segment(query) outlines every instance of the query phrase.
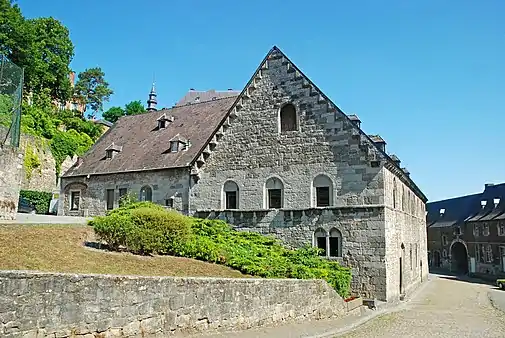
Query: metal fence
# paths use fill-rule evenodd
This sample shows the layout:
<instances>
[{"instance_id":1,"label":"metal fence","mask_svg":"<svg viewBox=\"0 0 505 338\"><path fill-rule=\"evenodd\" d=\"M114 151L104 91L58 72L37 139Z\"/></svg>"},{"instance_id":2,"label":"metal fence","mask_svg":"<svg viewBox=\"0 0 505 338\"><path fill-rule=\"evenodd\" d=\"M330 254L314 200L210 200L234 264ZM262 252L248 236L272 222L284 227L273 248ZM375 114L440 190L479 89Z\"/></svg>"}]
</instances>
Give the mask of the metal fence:
<instances>
[{"instance_id":1,"label":"metal fence","mask_svg":"<svg viewBox=\"0 0 505 338\"><path fill-rule=\"evenodd\" d=\"M0 139L0 145L9 144L15 147L19 147L21 119L21 109L24 78L24 70L12 62L5 56L0 54L0 126L5 126L8 130L5 136Z\"/></svg>"}]
</instances>

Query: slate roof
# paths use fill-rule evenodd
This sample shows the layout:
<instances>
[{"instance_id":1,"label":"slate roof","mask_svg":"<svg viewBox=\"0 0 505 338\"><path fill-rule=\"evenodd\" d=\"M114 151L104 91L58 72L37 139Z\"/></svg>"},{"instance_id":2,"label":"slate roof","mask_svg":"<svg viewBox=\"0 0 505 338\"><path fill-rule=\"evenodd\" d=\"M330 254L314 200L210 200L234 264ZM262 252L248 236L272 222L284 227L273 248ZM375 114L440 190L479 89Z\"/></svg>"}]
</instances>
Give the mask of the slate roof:
<instances>
[{"instance_id":1,"label":"slate roof","mask_svg":"<svg viewBox=\"0 0 505 338\"><path fill-rule=\"evenodd\" d=\"M450 227L462 224L465 222L480 221L499 219L505 219L505 183L494 185L487 185L482 193L463 196L445 200L427 203L427 226L434 228ZM482 209L481 200L486 200L486 206ZM494 201L497 197L501 202L495 206ZM440 209L446 209L442 217L440 214Z\"/></svg>"},{"instance_id":2,"label":"slate roof","mask_svg":"<svg viewBox=\"0 0 505 338\"><path fill-rule=\"evenodd\" d=\"M191 90L187 93L177 102L175 106L180 106L188 104L192 104L205 102L228 97L237 96L241 93L238 91L229 90L225 91L217 91L213 89L206 91L199 91Z\"/></svg>"},{"instance_id":3,"label":"slate roof","mask_svg":"<svg viewBox=\"0 0 505 338\"><path fill-rule=\"evenodd\" d=\"M194 104L137 115L121 117L97 142L83 157L81 163L77 163L65 173L64 177L146 170L183 167L188 166L195 158L206 144L209 138L219 126L221 122L237 98L235 96L202 103ZM170 145L169 140L176 138L190 140L191 144L188 150L172 153L168 152ZM158 119L163 113L174 117L174 121L169 123L166 128L158 129ZM112 143L116 147L121 147L121 151L116 154L113 159L106 159L106 150Z\"/></svg>"}]
</instances>

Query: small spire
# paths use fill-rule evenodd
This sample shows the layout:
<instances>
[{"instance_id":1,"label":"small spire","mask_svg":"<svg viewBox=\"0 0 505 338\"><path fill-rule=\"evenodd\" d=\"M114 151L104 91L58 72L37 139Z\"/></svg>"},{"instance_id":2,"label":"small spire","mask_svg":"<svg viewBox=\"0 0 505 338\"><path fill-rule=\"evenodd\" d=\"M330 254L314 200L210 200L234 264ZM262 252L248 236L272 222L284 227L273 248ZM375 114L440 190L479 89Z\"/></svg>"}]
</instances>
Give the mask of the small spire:
<instances>
[{"instance_id":1,"label":"small spire","mask_svg":"<svg viewBox=\"0 0 505 338\"><path fill-rule=\"evenodd\" d=\"M157 110L156 104L157 106L157 96L155 88L155 82L153 82L151 90L149 94L149 98L147 101L148 106L146 110L151 112Z\"/></svg>"}]
</instances>

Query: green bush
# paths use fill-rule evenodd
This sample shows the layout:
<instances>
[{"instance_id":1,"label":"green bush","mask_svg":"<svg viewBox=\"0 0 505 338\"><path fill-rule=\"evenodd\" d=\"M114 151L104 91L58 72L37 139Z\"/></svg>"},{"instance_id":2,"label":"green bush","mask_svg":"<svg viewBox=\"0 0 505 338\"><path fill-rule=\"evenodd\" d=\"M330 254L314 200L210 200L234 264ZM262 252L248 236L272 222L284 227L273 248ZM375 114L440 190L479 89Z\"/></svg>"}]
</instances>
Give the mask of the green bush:
<instances>
[{"instance_id":1,"label":"green bush","mask_svg":"<svg viewBox=\"0 0 505 338\"><path fill-rule=\"evenodd\" d=\"M97 217L91 222L97 235L114 249L122 246L133 253L157 253L177 255L226 265L247 274L261 277L272 278L325 279L343 298L349 295L351 276L350 269L340 266L337 262L324 259L318 256L318 249L309 247L292 250L285 247L275 238L252 232L241 232L234 230L225 222L218 220L197 219L185 216L173 211L167 211L161 206L148 202L131 203L109 212L108 216Z\"/></svg>"},{"instance_id":2,"label":"green bush","mask_svg":"<svg viewBox=\"0 0 505 338\"><path fill-rule=\"evenodd\" d=\"M20 190L20 196L29 202L34 205L37 214L46 214L49 212L50 202L52 198L52 193L46 192L35 191L27 190Z\"/></svg>"}]
</instances>

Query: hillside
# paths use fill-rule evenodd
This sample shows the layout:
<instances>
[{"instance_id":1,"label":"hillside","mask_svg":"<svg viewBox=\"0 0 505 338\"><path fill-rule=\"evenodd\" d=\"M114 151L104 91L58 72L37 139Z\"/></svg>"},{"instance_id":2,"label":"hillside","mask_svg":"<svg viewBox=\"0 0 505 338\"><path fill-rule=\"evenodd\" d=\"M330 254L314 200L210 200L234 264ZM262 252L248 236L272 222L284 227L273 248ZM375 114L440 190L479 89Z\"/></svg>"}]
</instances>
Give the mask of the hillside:
<instances>
[{"instance_id":1,"label":"hillside","mask_svg":"<svg viewBox=\"0 0 505 338\"><path fill-rule=\"evenodd\" d=\"M140 256L129 253L111 252L92 248L85 245L86 241L94 244L95 238L93 230L90 226L74 226L55 225L51 226L0 226L0 270L30 270L81 273L92 273L155 276L236 277L248 277L238 271L224 266L187 258L168 256Z\"/></svg>"}]
</instances>

